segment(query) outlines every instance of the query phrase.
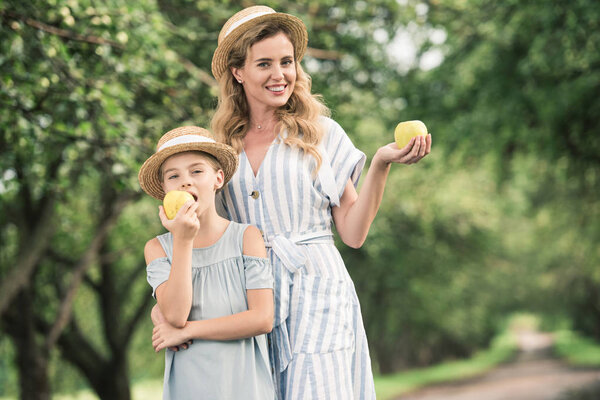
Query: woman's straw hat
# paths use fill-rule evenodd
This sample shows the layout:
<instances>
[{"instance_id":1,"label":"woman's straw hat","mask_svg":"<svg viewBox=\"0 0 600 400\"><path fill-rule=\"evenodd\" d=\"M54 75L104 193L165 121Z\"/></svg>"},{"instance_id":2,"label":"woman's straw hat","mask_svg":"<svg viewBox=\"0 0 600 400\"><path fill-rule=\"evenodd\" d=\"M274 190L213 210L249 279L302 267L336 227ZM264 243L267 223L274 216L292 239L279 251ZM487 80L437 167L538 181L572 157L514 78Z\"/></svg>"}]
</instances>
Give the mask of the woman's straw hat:
<instances>
[{"instance_id":1,"label":"woman's straw hat","mask_svg":"<svg viewBox=\"0 0 600 400\"><path fill-rule=\"evenodd\" d=\"M159 174L160 168L164 161L170 156L179 153L189 151L199 151L207 153L215 157L221 165L224 175L224 185L228 182L235 172L238 165L238 156L234 149L230 146L216 142L210 132L205 129L195 126L184 126L172 130L164 134L158 142L156 152L144 162L139 172L138 178L142 189L151 196L162 201L165 195L162 185L163 179Z\"/></svg>"},{"instance_id":2,"label":"woman's straw hat","mask_svg":"<svg viewBox=\"0 0 600 400\"><path fill-rule=\"evenodd\" d=\"M269 7L260 5L246 8L233 15L223 26L218 37L218 46L213 55L212 64L212 72L214 77L218 80L227 69L227 62L229 54L233 44L238 41L244 32L260 23L267 21L276 23L286 27L292 35L291 40L294 47L296 59L299 63L306 51L308 40L308 36L306 28L302 20L292 15L283 13L278 13Z\"/></svg>"}]
</instances>

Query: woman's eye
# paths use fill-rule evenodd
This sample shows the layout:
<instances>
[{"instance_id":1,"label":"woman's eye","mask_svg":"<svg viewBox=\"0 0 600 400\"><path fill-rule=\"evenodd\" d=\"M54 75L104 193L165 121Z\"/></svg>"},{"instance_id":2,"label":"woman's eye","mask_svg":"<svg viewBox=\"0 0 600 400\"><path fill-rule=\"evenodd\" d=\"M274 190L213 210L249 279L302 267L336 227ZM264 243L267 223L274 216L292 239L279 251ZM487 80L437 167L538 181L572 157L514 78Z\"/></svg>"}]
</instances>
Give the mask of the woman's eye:
<instances>
[{"instance_id":1,"label":"woman's eye","mask_svg":"<svg viewBox=\"0 0 600 400\"><path fill-rule=\"evenodd\" d=\"M200 170L194 170L193 173L201 173L204 171Z\"/></svg>"},{"instance_id":2,"label":"woman's eye","mask_svg":"<svg viewBox=\"0 0 600 400\"><path fill-rule=\"evenodd\" d=\"M262 62L258 64L258 68L259 67L263 68L268 66L268 63L266 62Z\"/></svg>"}]
</instances>

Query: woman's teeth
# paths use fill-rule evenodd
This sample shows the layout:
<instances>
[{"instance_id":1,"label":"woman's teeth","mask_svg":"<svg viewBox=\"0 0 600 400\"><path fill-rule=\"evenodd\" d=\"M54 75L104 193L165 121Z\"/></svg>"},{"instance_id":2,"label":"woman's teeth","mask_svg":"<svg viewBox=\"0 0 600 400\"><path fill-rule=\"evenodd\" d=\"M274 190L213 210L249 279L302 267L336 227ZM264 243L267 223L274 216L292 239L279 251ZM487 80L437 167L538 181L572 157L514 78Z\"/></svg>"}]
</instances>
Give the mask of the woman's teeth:
<instances>
[{"instance_id":1,"label":"woman's teeth","mask_svg":"<svg viewBox=\"0 0 600 400\"><path fill-rule=\"evenodd\" d=\"M280 92L284 90L285 88L285 86L279 86L275 87L268 87L267 89L273 92Z\"/></svg>"}]
</instances>

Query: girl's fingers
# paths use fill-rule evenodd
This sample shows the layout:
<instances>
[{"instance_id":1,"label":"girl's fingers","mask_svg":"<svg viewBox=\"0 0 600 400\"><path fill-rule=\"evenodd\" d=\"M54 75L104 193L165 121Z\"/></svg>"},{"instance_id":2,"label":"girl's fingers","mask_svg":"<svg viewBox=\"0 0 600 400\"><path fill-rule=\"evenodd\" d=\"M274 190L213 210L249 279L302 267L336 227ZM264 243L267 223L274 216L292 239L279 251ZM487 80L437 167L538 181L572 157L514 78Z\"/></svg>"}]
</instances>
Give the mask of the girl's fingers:
<instances>
[{"instance_id":1,"label":"girl's fingers","mask_svg":"<svg viewBox=\"0 0 600 400\"><path fill-rule=\"evenodd\" d=\"M195 218L196 211L198 207L198 203L194 202L189 206L189 207L186 212L187 215L190 216L194 216Z\"/></svg>"},{"instance_id":2,"label":"girl's fingers","mask_svg":"<svg viewBox=\"0 0 600 400\"><path fill-rule=\"evenodd\" d=\"M161 205L159 205L159 217L161 221L161 222L164 226L166 222L169 221L164 210L163 206Z\"/></svg>"}]
</instances>

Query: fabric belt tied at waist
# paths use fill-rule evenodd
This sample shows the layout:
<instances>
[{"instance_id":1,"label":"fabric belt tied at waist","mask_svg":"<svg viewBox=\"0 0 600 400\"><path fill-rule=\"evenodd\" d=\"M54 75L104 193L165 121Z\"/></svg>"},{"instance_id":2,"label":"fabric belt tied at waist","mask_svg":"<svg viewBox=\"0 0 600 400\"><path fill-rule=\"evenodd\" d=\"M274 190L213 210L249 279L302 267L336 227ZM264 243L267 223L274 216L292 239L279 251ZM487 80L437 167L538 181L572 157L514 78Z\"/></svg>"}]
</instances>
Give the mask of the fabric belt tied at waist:
<instances>
[{"instance_id":1,"label":"fabric belt tied at waist","mask_svg":"<svg viewBox=\"0 0 600 400\"><path fill-rule=\"evenodd\" d=\"M276 284L274 293L275 297L275 309L274 326L271 337L272 337L271 349L276 358L280 373L286 369L292 357L292 350L286 321L289 316L291 295L294 286L298 286L300 278L300 271L309 261L300 245L323 243L333 243L333 237L331 231L319 231L305 234L293 235L289 238L282 235L278 235L271 238L265 237L265 246L272 249L281 262L272 266Z\"/></svg>"}]
</instances>

